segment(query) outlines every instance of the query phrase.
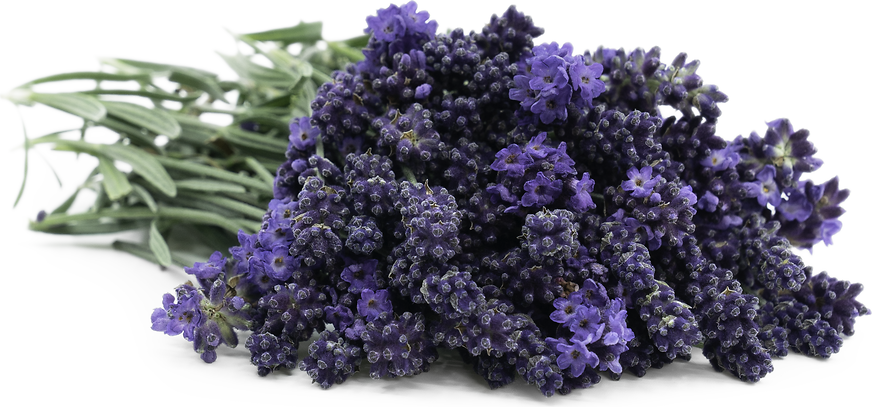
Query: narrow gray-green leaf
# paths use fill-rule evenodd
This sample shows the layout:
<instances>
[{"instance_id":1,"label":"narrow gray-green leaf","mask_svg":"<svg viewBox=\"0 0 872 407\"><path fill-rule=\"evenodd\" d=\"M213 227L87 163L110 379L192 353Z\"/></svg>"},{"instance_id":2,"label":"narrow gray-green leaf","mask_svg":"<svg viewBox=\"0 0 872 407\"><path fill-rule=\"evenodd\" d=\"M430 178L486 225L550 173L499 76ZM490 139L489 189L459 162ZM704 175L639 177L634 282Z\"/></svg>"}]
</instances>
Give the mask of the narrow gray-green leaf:
<instances>
[{"instance_id":1,"label":"narrow gray-green leaf","mask_svg":"<svg viewBox=\"0 0 872 407\"><path fill-rule=\"evenodd\" d=\"M25 149L24 166L24 171L21 185L13 207L16 207L20 200L23 194L27 180L29 165L29 153L32 146L41 143L50 142L59 139L61 134L68 132L73 130L66 130L53 133L40 137L34 140L30 140L27 134L26 127L19 111L19 117L21 120L22 129L25 141L23 148ZM63 186L60 178L51 163L37 151L35 152L44 160L56 179L60 187Z\"/></svg>"},{"instance_id":2,"label":"narrow gray-green leaf","mask_svg":"<svg viewBox=\"0 0 872 407\"><path fill-rule=\"evenodd\" d=\"M245 34L241 35L254 41L276 41L289 44L296 43L313 43L322 39L321 35L322 29L322 22L309 23L301 22L297 26L260 32Z\"/></svg>"},{"instance_id":3,"label":"narrow gray-green leaf","mask_svg":"<svg viewBox=\"0 0 872 407\"><path fill-rule=\"evenodd\" d=\"M331 82L333 79L330 75L316 68L313 72L312 79L317 82L315 83L321 84Z\"/></svg>"},{"instance_id":4,"label":"narrow gray-green leaf","mask_svg":"<svg viewBox=\"0 0 872 407\"><path fill-rule=\"evenodd\" d=\"M56 141L60 139L61 134L66 132L77 131L80 129L74 129L72 130L68 130L61 132L57 132L49 134L30 140L29 144L31 147L37 144L47 143L51 143Z\"/></svg>"},{"instance_id":5,"label":"narrow gray-green leaf","mask_svg":"<svg viewBox=\"0 0 872 407\"><path fill-rule=\"evenodd\" d=\"M335 53L349 59L350 61L355 62L362 60L364 56L360 49L352 47L343 42L328 42L328 48Z\"/></svg>"},{"instance_id":6,"label":"narrow gray-green leaf","mask_svg":"<svg viewBox=\"0 0 872 407\"><path fill-rule=\"evenodd\" d=\"M236 233L243 226L248 229L257 230L255 226L258 222L250 221L240 218L225 218L206 211L174 207L160 207L156 214L147 208L135 208L105 209L93 212L88 212L73 214L50 214L43 221L38 223L33 222L29 225L32 230L43 231L55 227L75 223L93 221L103 219L126 220L137 220L161 218L163 220L170 220L187 223L218 226L232 233Z\"/></svg>"},{"instance_id":7,"label":"narrow gray-green leaf","mask_svg":"<svg viewBox=\"0 0 872 407\"><path fill-rule=\"evenodd\" d=\"M144 70L156 72L168 72L170 81L185 85L198 90L204 91L214 98L226 102L223 91L218 83L216 74L206 71L194 68L182 66L166 64L162 64L125 59L104 59L103 62L107 64L126 71L135 70Z\"/></svg>"},{"instance_id":8,"label":"narrow gray-green leaf","mask_svg":"<svg viewBox=\"0 0 872 407\"><path fill-rule=\"evenodd\" d=\"M102 101L109 115L117 117L133 124L138 125L157 134L161 134L171 138L177 138L181 132L181 128L179 124L175 119L165 112L160 110L147 108L133 103Z\"/></svg>"},{"instance_id":9,"label":"narrow gray-green leaf","mask_svg":"<svg viewBox=\"0 0 872 407\"><path fill-rule=\"evenodd\" d=\"M133 171L141 176L147 181L168 196L176 196L176 188L172 179L160 163L155 157L133 146L113 145L102 145L106 155L119 161L125 162L131 165Z\"/></svg>"},{"instance_id":10,"label":"narrow gray-green leaf","mask_svg":"<svg viewBox=\"0 0 872 407\"><path fill-rule=\"evenodd\" d=\"M150 223L141 221L128 221L110 222L90 221L88 222L79 222L71 224L57 225L46 228L40 228L38 223L31 223L30 229L44 233L60 235L88 235L114 233L147 228Z\"/></svg>"},{"instance_id":11,"label":"narrow gray-green leaf","mask_svg":"<svg viewBox=\"0 0 872 407\"><path fill-rule=\"evenodd\" d=\"M172 262L172 260L169 249L166 242L160 233L157 228L157 220L151 222L151 225L149 235L149 247L156 258L158 263L163 266L169 266Z\"/></svg>"},{"instance_id":12,"label":"narrow gray-green leaf","mask_svg":"<svg viewBox=\"0 0 872 407\"><path fill-rule=\"evenodd\" d=\"M21 124L24 138L24 169L23 173L22 180L18 193L13 205L13 208L17 207L25 189L27 179L29 164L30 141L28 137L26 129L23 118L21 115L20 110L16 106Z\"/></svg>"},{"instance_id":13,"label":"narrow gray-green leaf","mask_svg":"<svg viewBox=\"0 0 872 407\"><path fill-rule=\"evenodd\" d=\"M227 63L240 77L248 79L256 83L261 84L278 87L284 87L288 88L292 87L300 80L302 76L300 71L284 70L280 70L263 66L253 62L247 57L243 55L226 55L218 53Z\"/></svg>"},{"instance_id":14,"label":"narrow gray-green leaf","mask_svg":"<svg viewBox=\"0 0 872 407\"><path fill-rule=\"evenodd\" d=\"M224 95L224 93L218 81L211 77L200 75L195 72L187 71L173 71L168 79L173 82L188 86L192 88L205 92L215 99L228 103Z\"/></svg>"},{"instance_id":15,"label":"narrow gray-green leaf","mask_svg":"<svg viewBox=\"0 0 872 407\"><path fill-rule=\"evenodd\" d=\"M264 182L260 180L210 166L194 163L161 156L155 156L159 163L167 168L185 172L192 174L233 182L263 192L272 193L272 185Z\"/></svg>"},{"instance_id":16,"label":"narrow gray-green leaf","mask_svg":"<svg viewBox=\"0 0 872 407\"><path fill-rule=\"evenodd\" d=\"M217 227L200 225L179 225L180 233L202 242L207 248L221 248L220 251L226 256L230 255L228 248L238 245L237 233L231 234L225 233L225 231ZM202 259L208 257L210 253L203 253Z\"/></svg>"},{"instance_id":17,"label":"narrow gray-green leaf","mask_svg":"<svg viewBox=\"0 0 872 407\"><path fill-rule=\"evenodd\" d=\"M351 38L341 41L343 43L351 47L357 48L361 48L365 47L368 43L372 35L368 34L363 35Z\"/></svg>"},{"instance_id":18,"label":"narrow gray-green leaf","mask_svg":"<svg viewBox=\"0 0 872 407\"><path fill-rule=\"evenodd\" d=\"M111 58L109 59L103 59L102 62L116 67L122 69L131 67L144 70L159 72L182 71L190 72L195 74L213 78L217 78L217 74L196 68L184 66L149 62L145 61L115 58Z\"/></svg>"},{"instance_id":19,"label":"narrow gray-green leaf","mask_svg":"<svg viewBox=\"0 0 872 407\"><path fill-rule=\"evenodd\" d=\"M243 193L247 190L243 186L233 183L212 180L204 179L184 179L174 181L178 190L187 190L207 192L228 192Z\"/></svg>"},{"instance_id":20,"label":"narrow gray-green leaf","mask_svg":"<svg viewBox=\"0 0 872 407\"><path fill-rule=\"evenodd\" d=\"M84 91L78 93L92 95L108 95L131 96L138 96L150 99L175 101L182 102L191 102L199 98L203 94L200 92L195 92L188 96L181 96L171 93L165 92L128 90L112 89L93 89L95 90Z\"/></svg>"},{"instance_id":21,"label":"narrow gray-green leaf","mask_svg":"<svg viewBox=\"0 0 872 407\"><path fill-rule=\"evenodd\" d=\"M76 189L71 196L66 199L63 203L51 212L51 214L65 214L67 210L71 207L78 195L81 190L81 187Z\"/></svg>"},{"instance_id":22,"label":"narrow gray-green leaf","mask_svg":"<svg viewBox=\"0 0 872 407\"><path fill-rule=\"evenodd\" d=\"M29 98L34 101L92 121L98 121L105 117L107 110L95 97L73 93L60 93L54 94L32 93Z\"/></svg>"},{"instance_id":23,"label":"narrow gray-green leaf","mask_svg":"<svg viewBox=\"0 0 872 407\"><path fill-rule=\"evenodd\" d=\"M147 248L145 246L129 242L121 241L115 241L111 244L114 249L128 253L141 258L145 260L156 264L160 264L154 254ZM174 254L171 254L172 263L180 267L189 267L193 266L194 262L187 259L184 259Z\"/></svg>"},{"instance_id":24,"label":"narrow gray-green leaf","mask_svg":"<svg viewBox=\"0 0 872 407\"><path fill-rule=\"evenodd\" d=\"M307 116L311 115L311 102L315 97L318 88L313 80L309 80L303 81L293 90L291 98L292 116L298 117L295 111L303 112L302 116ZM333 79L328 77L328 81Z\"/></svg>"},{"instance_id":25,"label":"narrow gray-green leaf","mask_svg":"<svg viewBox=\"0 0 872 407\"><path fill-rule=\"evenodd\" d=\"M158 212L158 207L154 199L148 191L139 184L134 183L132 186L133 190L140 198L152 212Z\"/></svg>"},{"instance_id":26,"label":"narrow gray-green leaf","mask_svg":"<svg viewBox=\"0 0 872 407\"><path fill-rule=\"evenodd\" d=\"M250 205L233 199L212 195L201 194L197 196L190 196L189 199L196 199L204 201L222 208L229 209L243 215L245 215L253 219L261 220L267 208L262 208Z\"/></svg>"},{"instance_id":27,"label":"narrow gray-green leaf","mask_svg":"<svg viewBox=\"0 0 872 407\"><path fill-rule=\"evenodd\" d=\"M154 151L159 151L160 149L154 142L154 135L144 128L131 124L124 120L111 116L107 116L95 124L97 124L107 128L129 138L132 143L141 147L146 147Z\"/></svg>"},{"instance_id":28,"label":"narrow gray-green leaf","mask_svg":"<svg viewBox=\"0 0 872 407\"><path fill-rule=\"evenodd\" d=\"M217 324L221 336L224 342L228 347L235 348L238 344L238 336L233 327L234 326L240 326L239 323L246 324L244 323L252 324L251 322L235 316L231 312L224 315L231 316L228 318L223 316L225 322ZM233 326L231 326L232 322Z\"/></svg>"},{"instance_id":29,"label":"narrow gray-green leaf","mask_svg":"<svg viewBox=\"0 0 872 407\"><path fill-rule=\"evenodd\" d=\"M107 81L151 81L151 76L143 73L131 74L124 74L100 72L72 72L48 76L33 80L23 86L45 83L72 80L84 80Z\"/></svg>"},{"instance_id":30,"label":"narrow gray-green leaf","mask_svg":"<svg viewBox=\"0 0 872 407\"><path fill-rule=\"evenodd\" d=\"M194 194L187 194L181 193L175 198L168 199L166 203L175 206L207 212L226 219L240 217L235 211L198 199L198 195Z\"/></svg>"},{"instance_id":31,"label":"narrow gray-green leaf","mask_svg":"<svg viewBox=\"0 0 872 407\"><path fill-rule=\"evenodd\" d=\"M172 115L175 120L180 124L182 131L178 140L184 141L188 143L214 148L211 144L217 137L221 126L216 125L204 122L196 117L186 115L171 111L167 112Z\"/></svg>"},{"instance_id":32,"label":"narrow gray-green leaf","mask_svg":"<svg viewBox=\"0 0 872 407\"><path fill-rule=\"evenodd\" d=\"M96 191L97 195L94 201L89 210L91 212L97 212L103 210L111 205L111 200L108 199L105 188L102 187L102 183L96 187Z\"/></svg>"},{"instance_id":33,"label":"narrow gray-green leaf","mask_svg":"<svg viewBox=\"0 0 872 407\"><path fill-rule=\"evenodd\" d=\"M37 153L44 162L48 167L52 173L59 187L62 188L63 184L57 172L51 162L42 155L38 150Z\"/></svg>"},{"instance_id":34,"label":"narrow gray-green leaf","mask_svg":"<svg viewBox=\"0 0 872 407\"><path fill-rule=\"evenodd\" d=\"M302 77L307 78L312 75L313 69L312 65L308 62L292 55L283 49L279 48L275 48L263 54L278 68L290 71L297 71Z\"/></svg>"},{"instance_id":35,"label":"narrow gray-green leaf","mask_svg":"<svg viewBox=\"0 0 872 407\"><path fill-rule=\"evenodd\" d=\"M117 200L127 195L132 191L132 187L127 178L126 175L116 168L113 161L103 156L98 156L99 161L98 166L100 172L103 176L102 184L104 189L111 200Z\"/></svg>"},{"instance_id":36,"label":"narrow gray-green leaf","mask_svg":"<svg viewBox=\"0 0 872 407\"><path fill-rule=\"evenodd\" d=\"M220 132L221 136L231 143L234 144L269 153L281 152L283 155L287 148L288 142L286 138L284 141L266 137L259 133L247 131L235 126L229 126L224 128Z\"/></svg>"},{"instance_id":37,"label":"narrow gray-green leaf","mask_svg":"<svg viewBox=\"0 0 872 407\"><path fill-rule=\"evenodd\" d=\"M133 171L141 176L163 193L171 197L176 195L176 188L172 179L155 156L151 155L132 145L127 146L114 144L94 144L81 141L67 140L58 140L55 145L55 149L74 151L89 154L98 157L102 155L108 158L130 164Z\"/></svg>"},{"instance_id":38,"label":"narrow gray-green leaf","mask_svg":"<svg viewBox=\"0 0 872 407\"><path fill-rule=\"evenodd\" d=\"M262 164L252 157L246 157L245 161L249 168L253 170L258 176L266 182L270 184L274 184L274 177Z\"/></svg>"}]
</instances>

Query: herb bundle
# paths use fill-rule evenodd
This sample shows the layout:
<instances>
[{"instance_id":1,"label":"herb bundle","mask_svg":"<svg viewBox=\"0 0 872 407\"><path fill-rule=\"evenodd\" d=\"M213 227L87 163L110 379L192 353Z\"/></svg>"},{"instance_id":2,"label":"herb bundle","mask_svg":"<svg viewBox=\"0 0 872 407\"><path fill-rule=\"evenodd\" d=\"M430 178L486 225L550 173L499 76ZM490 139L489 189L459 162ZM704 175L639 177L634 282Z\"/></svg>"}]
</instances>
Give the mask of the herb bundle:
<instances>
[{"instance_id":1,"label":"herb bundle","mask_svg":"<svg viewBox=\"0 0 872 407\"><path fill-rule=\"evenodd\" d=\"M819 167L806 133L782 119L770 122L765 134L729 141L715 135L719 104L726 99L716 88L702 86L694 63L661 64L655 49L630 52L606 49L576 55L571 47L531 42L540 30L513 8L478 33L435 34L435 27L411 4L381 10L367 21L372 32L363 61L336 74L316 91L311 112L291 121L287 161L279 165L273 197L262 223L242 231L229 256L220 254L186 269L198 282L180 286L152 316L154 330L184 335L207 362L215 359L215 345L236 345L235 329L253 331L245 344L260 375L297 364L325 388L364 368L374 377L404 376L426 371L439 347L457 349L494 388L519 378L550 395L597 383L601 372L618 379L625 369L636 375L689 356L690 345L702 345L713 366L754 382L772 370L769 359L793 350L826 357L841 345L840 335L852 334L853 318L868 311L854 300L860 287L812 273L790 249L828 240L838 229L839 204L848 194L833 181L818 186L800 176ZM306 359L295 360L297 346L319 331ZM676 117L663 117L664 106L676 109ZM233 128L251 125L238 119Z\"/></svg>"},{"instance_id":2,"label":"herb bundle","mask_svg":"<svg viewBox=\"0 0 872 407\"><path fill-rule=\"evenodd\" d=\"M106 69L94 72L72 72L33 80L11 91L8 98L16 104L29 105L39 103L83 118L83 127L26 140L25 150L45 142L57 150L93 155L100 163L78 189L56 209L40 213L30 229L52 234L96 234L138 229L148 230L148 245L117 240L112 246L165 266L172 264L184 267L193 264L177 251L191 249L191 244L167 245L167 240L177 234L212 247L230 247L239 229L250 233L259 229L263 211L271 198L275 172L284 160L289 120L310 114L309 104L320 84L330 80L329 72L363 57L358 49L366 43L367 37L329 43L327 49L318 49L314 44L321 39L321 23L302 23L293 27L235 36L252 50L251 54L221 55L225 62L240 76L234 81L219 80L217 74L189 67L124 59L106 59L100 62ZM35 90L39 85L67 81L94 81L94 88L76 92L44 93ZM96 199L85 213L67 213L83 188L95 191ZM108 129L118 137L113 145L85 141L89 130L95 128ZM224 116L216 121L231 121L222 126L204 115ZM257 56L268 60L270 67L253 61ZM80 134L80 140L61 137L68 133ZM286 51L291 46L300 47L295 55ZM17 196L19 200L24 190L27 173Z\"/></svg>"}]
</instances>

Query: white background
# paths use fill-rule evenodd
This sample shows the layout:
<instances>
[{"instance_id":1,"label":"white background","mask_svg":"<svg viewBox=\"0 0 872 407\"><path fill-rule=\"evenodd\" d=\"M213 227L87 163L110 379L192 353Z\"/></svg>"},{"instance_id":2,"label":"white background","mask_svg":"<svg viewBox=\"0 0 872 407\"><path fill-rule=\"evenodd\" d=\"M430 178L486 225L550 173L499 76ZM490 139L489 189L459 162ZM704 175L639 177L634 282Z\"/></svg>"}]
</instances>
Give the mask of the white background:
<instances>
[{"instance_id":1,"label":"white background","mask_svg":"<svg viewBox=\"0 0 872 407\"><path fill-rule=\"evenodd\" d=\"M0 191L3 327L0 373L4 400L11 405L79 401L94 405L148 405L192 401L204 405L242 405L246 403L353 405L442 405L463 403L541 404L600 403L727 406L761 401L790 405L851 404L865 393L872 360L872 316L859 319L856 336L846 339L842 352L825 361L795 354L774 362L775 371L755 385L743 383L726 374L714 372L697 349L689 363L676 363L639 379L628 375L616 383L605 378L596 387L545 400L534 387L518 382L494 392L454 355L444 354L427 375L374 382L363 373L328 391L322 391L300 370L258 378L244 348L221 350L217 363L205 365L183 339L150 331L150 310L160 306L161 295L188 278L180 269L161 270L134 257L113 251L108 244L120 236L70 237L43 235L27 231L27 223L41 209L54 209L95 165L86 157L75 159L72 154L39 150L59 171L65 186L59 187L39 154L32 154L28 187L18 209L11 209L23 172L22 131L16 109L0 99ZM865 43L872 35L865 12L848 3L829 1L813 8L790 4L723 2L718 6L703 6L690 2L571 2L517 1L517 7L547 31L538 41L572 42L578 53L601 46L630 48L660 45L665 63L681 50L703 62L699 71L707 83L717 84L729 97L717 133L727 139L765 129L765 122L787 116L797 128L808 128L825 164L812 178L820 182L839 174L841 185L852 190L834 247L816 247L813 256L802 252L807 262L840 278L872 284L869 262L870 200L870 57ZM57 73L97 69L99 57L120 57L193 66L234 77L214 51L233 53L236 46L226 30L241 33L291 26L301 21L324 21L324 38L335 40L362 34L366 17L389 3L381 1L249 1L146 1L4 2L0 23L0 94L34 78ZM457 27L479 31L493 13L503 14L509 1L466 2L421 0L418 5L440 23L440 30ZM38 107L20 109L31 137L78 126L81 122L62 113ZM872 295L864 291L860 300L872 305Z\"/></svg>"}]
</instances>

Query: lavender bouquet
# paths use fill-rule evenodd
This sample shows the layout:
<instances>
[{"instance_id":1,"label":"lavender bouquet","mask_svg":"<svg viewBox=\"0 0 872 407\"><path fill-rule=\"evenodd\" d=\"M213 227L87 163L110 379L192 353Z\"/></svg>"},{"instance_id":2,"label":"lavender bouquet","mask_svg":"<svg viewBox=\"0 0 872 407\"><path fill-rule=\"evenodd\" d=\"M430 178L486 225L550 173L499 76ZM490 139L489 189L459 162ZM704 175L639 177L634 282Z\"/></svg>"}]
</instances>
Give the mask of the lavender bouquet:
<instances>
[{"instance_id":1,"label":"lavender bouquet","mask_svg":"<svg viewBox=\"0 0 872 407\"><path fill-rule=\"evenodd\" d=\"M458 30L437 34L437 25L412 2L382 9L366 19L368 38L357 57L353 40L331 51L356 61L320 79L313 71L300 76L320 84L292 115L283 163L243 159L254 177L213 172L150 151L167 177L133 169L137 194L127 203L153 215L119 215L120 222L105 223L106 212L99 212L100 225L150 226L150 246L123 246L166 265L173 263L160 222L180 218L239 233L231 248L184 268L194 281L179 285L151 315L152 329L188 339L204 361L214 362L218 346L244 344L259 375L299 367L324 389L343 382L360 369L377 379L425 373L444 349L456 350L493 389L519 379L535 386L546 396L592 386L605 374L617 380L627 371L637 376L690 356L692 346L700 346L713 367L747 381L758 381L772 371L772 359L793 351L826 358L840 349L844 336L852 335L855 318L869 312L856 298L863 287L812 271L792 249L832 243L848 192L834 179L818 184L804 176L822 166L806 130L796 130L788 119L773 119L760 132L728 140L715 134L725 94L698 76L699 63L682 54L662 61L659 49L577 51L569 44L535 42L544 31L514 7L492 18L480 32ZM267 207L256 225L254 210L216 199L192 212L148 202L173 196L180 185L242 199L245 192L260 197L249 205ZM226 139L272 156L275 150L232 138L241 131L259 133L264 121L244 116L225 129ZM33 225L34 230L55 231L87 226L84 219L48 215ZM62 148L122 160L120 149L44 138ZM112 170L101 162L103 190L113 192ZM205 218L214 207L246 216L240 217ZM244 179L272 180L271 199L265 199L262 184ZM276 37L246 37L252 47ZM308 355L298 358L298 350L307 344Z\"/></svg>"}]
</instances>

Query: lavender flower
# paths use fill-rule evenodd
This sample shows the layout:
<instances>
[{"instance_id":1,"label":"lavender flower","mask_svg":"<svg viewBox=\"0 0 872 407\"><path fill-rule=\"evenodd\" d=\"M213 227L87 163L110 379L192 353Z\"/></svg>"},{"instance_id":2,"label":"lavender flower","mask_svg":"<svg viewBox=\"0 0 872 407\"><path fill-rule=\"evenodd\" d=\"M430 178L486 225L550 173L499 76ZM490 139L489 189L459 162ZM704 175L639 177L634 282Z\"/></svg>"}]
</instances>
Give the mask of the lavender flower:
<instances>
[{"instance_id":1,"label":"lavender flower","mask_svg":"<svg viewBox=\"0 0 872 407\"><path fill-rule=\"evenodd\" d=\"M577 55L571 44L532 42L544 31L512 6L475 33L457 29L436 35L436 23L413 2L381 9L367 19L364 59L336 72L316 90L311 116L292 119L286 161L277 165L274 193L257 231L237 234L239 245L184 270L198 281L179 286L151 314L152 330L185 337L205 362L215 361L218 345L236 346L238 331L251 330L246 346L260 375L295 365L299 343L317 335L299 366L323 389L345 382L367 358L371 378L381 379L425 373L438 356L437 347L455 349L495 389L519 378L547 396L597 384L603 371L616 380L626 371L637 375L689 356L696 345L714 368L753 383L773 371L771 359L792 350L827 358L843 346L841 335L852 335L857 317L870 313L857 299L863 287L810 271L792 249L832 243L848 193L835 178L820 185L800 177L822 165L805 130L795 131L786 118L768 122L766 134L723 140L715 128L727 95L698 76L699 63L680 53L671 63L662 62L659 48L630 50L603 48Z\"/></svg>"},{"instance_id":2,"label":"lavender flower","mask_svg":"<svg viewBox=\"0 0 872 407\"><path fill-rule=\"evenodd\" d=\"M374 320L383 314L390 314L393 310L389 296L388 291L384 290L378 290L374 292L369 289L363 289L361 292L361 298L357 303L357 307L358 313L369 321Z\"/></svg>"},{"instance_id":3,"label":"lavender flower","mask_svg":"<svg viewBox=\"0 0 872 407\"><path fill-rule=\"evenodd\" d=\"M315 146L317 138L320 134L320 128L312 126L312 125L309 117L303 117L291 122L289 127L290 131L290 141L294 148L302 151L306 151Z\"/></svg>"},{"instance_id":4,"label":"lavender flower","mask_svg":"<svg viewBox=\"0 0 872 407\"><path fill-rule=\"evenodd\" d=\"M781 202L781 192L775 180L775 166L767 165L758 173L756 178L758 182L759 188L757 195L757 200L760 205L763 206L770 204L775 207L779 206Z\"/></svg>"},{"instance_id":5,"label":"lavender flower","mask_svg":"<svg viewBox=\"0 0 872 407\"><path fill-rule=\"evenodd\" d=\"M659 176L652 178L653 169L647 166L640 169L632 168L626 172L629 179L621 184L621 188L635 198L642 198L650 196L654 188L660 180Z\"/></svg>"},{"instance_id":6,"label":"lavender flower","mask_svg":"<svg viewBox=\"0 0 872 407\"><path fill-rule=\"evenodd\" d=\"M595 366L599 364L598 356L587 349L587 344L591 342L590 337L585 340L580 340L573 337L569 344L559 343L556 346L556 351L561 352L557 359L557 364L561 369L565 369L569 368L572 376L579 377L587 366Z\"/></svg>"}]
</instances>

